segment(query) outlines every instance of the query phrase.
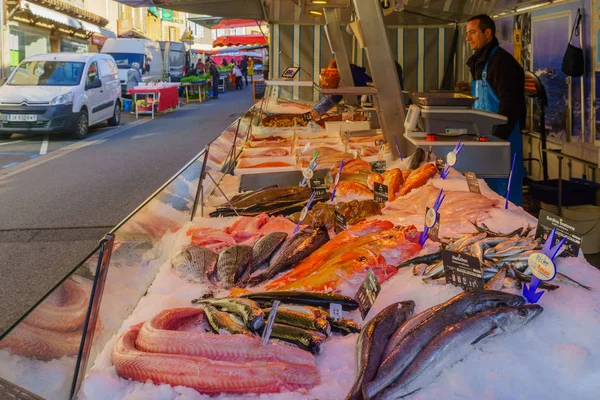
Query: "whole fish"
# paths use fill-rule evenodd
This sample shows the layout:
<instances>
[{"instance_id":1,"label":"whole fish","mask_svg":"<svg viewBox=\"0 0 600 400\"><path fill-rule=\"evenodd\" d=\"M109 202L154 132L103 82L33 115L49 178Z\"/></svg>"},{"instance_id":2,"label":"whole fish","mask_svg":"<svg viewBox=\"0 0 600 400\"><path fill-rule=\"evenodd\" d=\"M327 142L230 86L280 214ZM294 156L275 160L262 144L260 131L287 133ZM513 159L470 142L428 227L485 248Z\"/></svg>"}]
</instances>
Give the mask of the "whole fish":
<instances>
[{"instance_id":1,"label":"whole fish","mask_svg":"<svg viewBox=\"0 0 600 400\"><path fill-rule=\"evenodd\" d=\"M495 291L484 291L478 292L462 293L447 301L445 305L415 327L393 350L380 366L373 381L365 385L364 390L365 397L371 398L395 381L427 343L443 330L447 326L467 317L483 311L505 305L516 306L522 305L525 301L521 296Z\"/></svg>"},{"instance_id":2,"label":"whole fish","mask_svg":"<svg viewBox=\"0 0 600 400\"><path fill-rule=\"evenodd\" d=\"M490 280L485 283L484 288L487 290L501 290L504 284L504 280L506 276L507 271L507 267L503 265L500 269Z\"/></svg>"},{"instance_id":3,"label":"whole fish","mask_svg":"<svg viewBox=\"0 0 600 400\"><path fill-rule=\"evenodd\" d=\"M469 354L473 350L473 345L488 337L504 332L513 332L524 326L539 315L544 310L541 306L533 304L514 307L501 307L476 314L454 324L448 326L430 341L421 351L401 375L395 383L382 392L378 399L385 400L397 399L408 395L427 385L445 370Z\"/></svg>"},{"instance_id":4,"label":"whole fish","mask_svg":"<svg viewBox=\"0 0 600 400\"><path fill-rule=\"evenodd\" d=\"M220 311L212 305L206 304L199 306L204 312L207 319L210 325L216 333L221 333L222 331L226 331L232 334L241 334L252 335L252 332L245 327L242 321L237 321L227 312Z\"/></svg>"},{"instance_id":5,"label":"whole fish","mask_svg":"<svg viewBox=\"0 0 600 400\"><path fill-rule=\"evenodd\" d=\"M172 266L174 270L180 274L180 276L187 279L203 281L207 279L207 272L214 270L218 259L218 255L209 249L203 247L191 245L183 249L172 261Z\"/></svg>"},{"instance_id":6,"label":"whole fish","mask_svg":"<svg viewBox=\"0 0 600 400\"><path fill-rule=\"evenodd\" d=\"M222 287L227 289L235 285L244 273L247 267L251 263L252 257L252 247L244 245L235 245L222 250L219 254L217 264L217 277Z\"/></svg>"},{"instance_id":7,"label":"whole fish","mask_svg":"<svg viewBox=\"0 0 600 400\"><path fill-rule=\"evenodd\" d=\"M493 236L489 236L477 242L481 244L484 250L490 248L490 247L494 247L505 241L506 239L502 237Z\"/></svg>"},{"instance_id":8,"label":"whole fish","mask_svg":"<svg viewBox=\"0 0 600 400\"><path fill-rule=\"evenodd\" d=\"M358 400L362 399L362 387L364 383L368 382L375 376L378 367L381 361L385 345L394 332L411 317L414 311L415 303L412 301L405 301L390 305L380 312L365 325L359 336L356 347L357 377L354 384L345 400Z\"/></svg>"},{"instance_id":9,"label":"whole fish","mask_svg":"<svg viewBox=\"0 0 600 400\"><path fill-rule=\"evenodd\" d=\"M584 285L579 282L576 281L563 273L557 272L555 279L559 281L560 282L567 283L584 289L590 291L592 291L591 287Z\"/></svg>"},{"instance_id":10,"label":"whole fish","mask_svg":"<svg viewBox=\"0 0 600 400\"><path fill-rule=\"evenodd\" d=\"M403 196L409 193L414 189L419 188L425 184L428 180L435 176L437 172L437 168L432 163L427 163L415 170L408 176L400 190L399 196Z\"/></svg>"},{"instance_id":11,"label":"whole fish","mask_svg":"<svg viewBox=\"0 0 600 400\"><path fill-rule=\"evenodd\" d=\"M417 264L421 264L422 263L429 265L434 262L441 260L442 256L441 255L441 251L438 251L438 252L422 256L416 257L406 261L399 265L398 264L398 268L401 268Z\"/></svg>"},{"instance_id":12,"label":"whole fish","mask_svg":"<svg viewBox=\"0 0 600 400\"><path fill-rule=\"evenodd\" d=\"M288 235L284 232L273 232L264 236L256 241L252 248L252 263L247 267L243 277L239 280L243 283L247 283L252 273L272 255L280 246L284 242Z\"/></svg>"},{"instance_id":13,"label":"whole fish","mask_svg":"<svg viewBox=\"0 0 600 400\"><path fill-rule=\"evenodd\" d=\"M484 253L487 258L503 258L507 257L514 256L521 253L532 250L535 250L538 245L537 241L528 245L522 246L512 246L499 252L496 252L495 249L488 249L492 251Z\"/></svg>"},{"instance_id":14,"label":"whole fish","mask_svg":"<svg viewBox=\"0 0 600 400\"><path fill-rule=\"evenodd\" d=\"M466 238L462 241L458 247L454 249L449 249L447 250L454 251L462 251L462 250L470 248L472 244L477 242L486 238L488 234L486 233L481 233Z\"/></svg>"},{"instance_id":15,"label":"whole fish","mask_svg":"<svg viewBox=\"0 0 600 400\"><path fill-rule=\"evenodd\" d=\"M437 275L442 272L443 272L443 262L441 261L436 262L438 263L433 264L427 268L425 270L423 274L423 278L431 278Z\"/></svg>"},{"instance_id":16,"label":"whole fish","mask_svg":"<svg viewBox=\"0 0 600 400\"><path fill-rule=\"evenodd\" d=\"M480 242L476 242L472 244L471 244L469 248L471 255L477 258L481 265L483 262L483 254L484 250L483 246Z\"/></svg>"},{"instance_id":17,"label":"whole fish","mask_svg":"<svg viewBox=\"0 0 600 400\"><path fill-rule=\"evenodd\" d=\"M513 236L506 239L502 242L495 246L494 251L495 252L500 252L511 247L516 245L521 237L518 235L513 235Z\"/></svg>"},{"instance_id":18,"label":"whole fish","mask_svg":"<svg viewBox=\"0 0 600 400\"><path fill-rule=\"evenodd\" d=\"M361 330L360 325L352 319L341 318L337 319L333 318L328 311L316 307L310 306L302 306L304 307L320 313L326 318L330 325L333 332L339 333L345 336L345 335L353 333L359 333Z\"/></svg>"},{"instance_id":19,"label":"whole fish","mask_svg":"<svg viewBox=\"0 0 600 400\"><path fill-rule=\"evenodd\" d=\"M325 316L321 313L303 306L285 305L281 305L277 311L275 322L276 323L298 327L304 329L316 331L324 334L328 337L331 332L331 327ZM271 309L269 308L263 310L267 317L270 313Z\"/></svg>"},{"instance_id":20,"label":"whole fish","mask_svg":"<svg viewBox=\"0 0 600 400\"><path fill-rule=\"evenodd\" d=\"M508 271L512 271L511 276L518 280L522 282L530 283L531 281L531 276L529 276L519 271L518 269L511 266ZM550 291L558 289L561 286L551 284L547 282L541 281L538 288L548 290Z\"/></svg>"},{"instance_id":21,"label":"whole fish","mask_svg":"<svg viewBox=\"0 0 600 400\"><path fill-rule=\"evenodd\" d=\"M241 317L247 328L253 331L257 331L264 323L265 318L264 313L257 302L249 299L239 298L224 298L220 299L200 299L192 300L192 303L204 305L207 304L219 308L224 309Z\"/></svg>"},{"instance_id":22,"label":"whole fish","mask_svg":"<svg viewBox=\"0 0 600 400\"><path fill-rule=\"evenodd\" d=\"M269 267L261 274L253 277L249 279L250 284L257 284L273 277L279 273L289 269L310 255L314 251L329 241L329 235L327 230L323 224L317 228L309 227L304 228L295 235L286 241L282 246L280 250L271 260Z\"/></svg>"},{"instance_id":23,"label":"whole fish","mask_svg":"<svg viewBox=\"0 0 600 400\"><path fill-rule=\"evenodd\" d=\"M358 309L358 303L354 298L333 293L308 292L292 291L275 291L271 292L263 292L247 293L239 297L250 299L265 307L270 307L275 299L287 304L296 304L313 306L328 310L332 303L341 304L343 311L352 311Z\"/></svg>"},{"instance_id":24,"label":"whole fish","mask_svg":"<svg viewBox=\"0 0 600 400\"><path fill-rule=\"evenodd\" d=\"M325 335L321 333L292 326L274 323L272 327L271 335L270 337L282 340L295 345L302 349L310 352L313 354L319 354L322 350L323 345L326 339Z\"/></svg>"}]
</instances>

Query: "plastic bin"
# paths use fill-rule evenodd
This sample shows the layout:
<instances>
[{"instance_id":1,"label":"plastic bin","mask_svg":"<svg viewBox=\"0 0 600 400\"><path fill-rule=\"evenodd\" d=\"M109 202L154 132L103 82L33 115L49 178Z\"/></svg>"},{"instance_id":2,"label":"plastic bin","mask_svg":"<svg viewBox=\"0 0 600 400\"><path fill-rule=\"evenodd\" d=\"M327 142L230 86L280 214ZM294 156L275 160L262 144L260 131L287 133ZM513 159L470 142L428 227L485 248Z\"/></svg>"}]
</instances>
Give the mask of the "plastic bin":
<instances>
[{"instance_id":1,"label":"plastic bin","mask_svg":"<svg viewBox=\"0 0 600 400\"><path fill-rule=\"evenodd\" d=\"M562 206L574 206L590 204L594 204L596 195L596 187L589 184L562 180ZM548 204L558 204L558 179L543 181L534 181L530 183L530 190L532 198Z\"/></svg>"},{"instance_id":2,"label":"plastic bin","mask_svg":"<svg viewBox=\"0 0 600 400\"><path fill-rule=\"evenodd\" d=\"M122 109L124 112L128 112L132 111L132 100L130 99L122 99Z\"/></svg>"},{"instance_id":3,"label":"plastic bin","mask_svg":"<svg viewBox=\"0 0 600 400\"><path fill-rule=\"evenodd\" d=\"M575 222L575 226L576 234L583 236L581 248L584 254L591 254L600 253L600 207L592 205L586 205L580 206L567 207L563 209L563 216L568 219Z\"/></svg>"}]
</instances>

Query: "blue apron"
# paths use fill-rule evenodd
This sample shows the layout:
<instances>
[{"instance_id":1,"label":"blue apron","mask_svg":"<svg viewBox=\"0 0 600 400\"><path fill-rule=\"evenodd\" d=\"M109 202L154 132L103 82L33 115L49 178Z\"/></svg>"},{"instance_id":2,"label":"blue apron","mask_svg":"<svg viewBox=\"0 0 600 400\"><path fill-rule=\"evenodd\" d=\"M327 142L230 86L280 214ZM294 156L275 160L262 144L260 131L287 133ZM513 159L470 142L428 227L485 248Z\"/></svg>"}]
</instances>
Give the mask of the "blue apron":
<instances>
[{"instance_id":1,"label":"blue apron","mask_svg":"<svg viewBox=\"0 0 600 400\"><path fill-rule=\"evenodd\" d=\"M523 203L522 188L522 183L524 174L523 163L523 142L519 122L517 121L508 139L511 151L511 163L512 161L512 154L516 153L516 160L511 185L509 200L520 207ZM486 79L489 60L498 48L498 45L491 51L484 67L481 80L476 80L472 82L472 95L478 98L472 108L498 113L499 109L499 100ZM487 178L485 180L489 187L501 196L506 196L508 188L508 178Z\"/></svg>"}]
</instances>

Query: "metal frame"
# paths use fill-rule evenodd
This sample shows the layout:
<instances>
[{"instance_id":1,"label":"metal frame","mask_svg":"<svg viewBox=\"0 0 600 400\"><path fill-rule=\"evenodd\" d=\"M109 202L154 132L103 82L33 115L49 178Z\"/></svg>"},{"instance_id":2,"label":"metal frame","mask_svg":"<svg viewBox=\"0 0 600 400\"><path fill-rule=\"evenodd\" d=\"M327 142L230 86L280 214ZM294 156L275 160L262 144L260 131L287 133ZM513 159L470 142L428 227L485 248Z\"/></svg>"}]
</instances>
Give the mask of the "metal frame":
<instances>
[{"instance_id":1,"label":"metal frame","mask_svg":"<svg viewBox=\"0 0 600 400\"><path fill-rule=\"evenodd\" d=\"M196 210L198 203L200 197L202 197L201 203L201 216L204 217L204 200L203 202L204 190L203 183L205 178L207 161L210 148L210 144L204 148L205 153L200 175L199 178L198 188L196 192L195 198L192 209L190 221L194 220L196 214Z\"/></svg>"},{"instance_id":2,"label":"metal frame","mask_svg":"<svg viewBox=\"0 0 600 400\"><path fill-rule=\"evenodd\" d=\"M345 87L353 87L354 83L351 71L349 59L343 39L342 33L340 29L340 21L337 14L337 9L329 8L325 8L323 9L326 22L324 29L332 52L336 60L337 66L340 76L340 86ZM347 104L356 105L357 103L356 97L350 96L345 96L344 99Z\"/></svg>"}]
</instances>

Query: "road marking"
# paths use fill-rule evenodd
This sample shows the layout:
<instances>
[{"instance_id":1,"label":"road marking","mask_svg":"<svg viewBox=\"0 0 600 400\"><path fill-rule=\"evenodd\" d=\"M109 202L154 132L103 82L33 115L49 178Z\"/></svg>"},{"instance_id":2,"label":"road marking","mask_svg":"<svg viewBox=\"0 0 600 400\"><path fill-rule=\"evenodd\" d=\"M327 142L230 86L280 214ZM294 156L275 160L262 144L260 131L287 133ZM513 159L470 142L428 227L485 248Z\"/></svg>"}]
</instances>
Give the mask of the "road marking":
<instances>
[{"instance_id":1,"label":"road marking","mask_svg":"<svg viewBox=\"0 0 600 400\"><path fill-rule=\"evenodd\" d=\"M6 169L16 165L20 164L20 162L13 162L3 166L2 169Z\"/></svg>"},{"instance_id":2,"label":"road marking","mask_svg":"<svg viewBox=\"0 0 600 400\"><path fill-rule=\"evenodd\" d=\"M48 154L47 153L49 141L49 134L45 134L44 137L44 139L41 146L39 154L42 155Z\"/></svg>"},{"instance_id":3,"label":"road marking","mask_svg":"<svg viewBox=\"0 0 600 400\"><path fill-rule=\"evenodd\" d=\"M71 152L92 145L97 144L103 140L137 127L151 121L151 119L141 119L124 126L123 129L113 129L99 135L93 140L87 139L56 150L42 157L38 157L24 162L19 166L19 168L4 172L5 171L0 172L0 182L12 176L43 164L47 162L61 157Z\"/></svg>"},{"instance_id":4,"label":"road marking","mask_svg":"<svg viewBox=\"0 0 600 400\"><path fill-rule=\"evenodd\" d=\"M17 143L22 142L23 142L23 140L19 140L17 141L2 143L0 143L0 146L8 145Z\"/></svg>"},{"instance_id":5,"label":"road marking","mask_svg":"<svg viewBox=\"0 0 600 400\"><path fill-rule=\"evenodd\" d=\"M130 138L134 139L139 139L148 137L158 135L161 133L159 132L155 132L157 133L149 133L145 134L135 135Z\"/></svg>"}]
</instances>

